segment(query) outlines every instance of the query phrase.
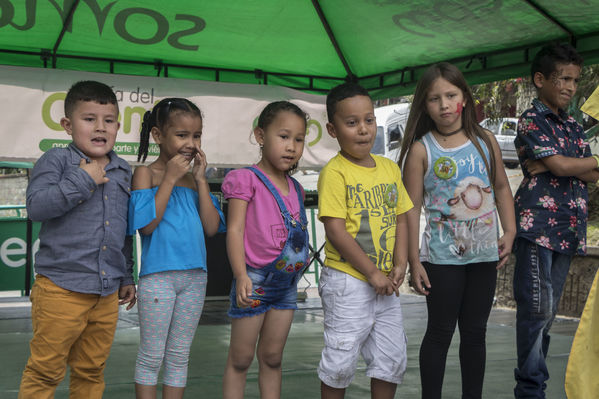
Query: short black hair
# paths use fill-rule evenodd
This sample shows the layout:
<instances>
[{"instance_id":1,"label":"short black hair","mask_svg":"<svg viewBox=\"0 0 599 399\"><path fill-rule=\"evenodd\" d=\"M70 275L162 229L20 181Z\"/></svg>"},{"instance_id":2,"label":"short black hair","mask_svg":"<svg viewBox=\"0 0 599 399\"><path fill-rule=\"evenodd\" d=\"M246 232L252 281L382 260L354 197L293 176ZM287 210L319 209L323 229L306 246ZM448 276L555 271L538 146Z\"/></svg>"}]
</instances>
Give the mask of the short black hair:
<instances>
[{"instance_id":1,"label":"short black hair","mask_svg":"<svg viewBox=\"0 0 599 399\"><path fill-rule=\"evenodd\" d=\"M65 116L70 117L78 101L83 101L88 102L92 101L101 104L112 104L116 106L118 114L118 104L116 96L112 89L104 83L89 80L91 81L80 81L72 85L67 94L64 103Z\"/></svg>"},{"instance_id":2,"label":"short black hair","mask_svg":"<svg viewBox=\"0 0 599 399\"><path fill-rule=\"evenodd\" d=\"M552 73L556 72L558 64L573 64L582 67L583 63L583 58L578 53L574 47L566 43L554 43L543 46L535 56L532 62L531 69L531 77L532 83L536 86L534 82L534 75L538 72L542 73L545 78L549 79Z\"/></svg>"},{"instance_id":3,"label":"short black hair","mask_svg":"<svg viewBox=\"0 0 599 399\"><path fill-rule=\"evenodd\" d=\"M331 124L336 110L337 103L345 99L350 98L356 96L366 96L371 98L368 92L365 88L358 84L353 82L346 82L335 87L330 90L327 96L326 101L327 118Z\"/></svg>"}]
</instances>

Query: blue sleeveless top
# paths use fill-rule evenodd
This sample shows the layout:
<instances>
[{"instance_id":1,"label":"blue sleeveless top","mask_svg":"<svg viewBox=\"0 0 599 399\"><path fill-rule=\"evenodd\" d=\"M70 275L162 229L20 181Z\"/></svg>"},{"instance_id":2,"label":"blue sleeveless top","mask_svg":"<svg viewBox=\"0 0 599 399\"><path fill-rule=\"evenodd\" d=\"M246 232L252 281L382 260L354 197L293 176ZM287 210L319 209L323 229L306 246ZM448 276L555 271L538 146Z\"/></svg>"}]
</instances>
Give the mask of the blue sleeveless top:
<instances>
[{"instance_id":1,"label":"blue sleeveless top","mask_svg":"<svg viewBox=\"0 0 599 399\"><path fill-rule=\"evenodd\" d=\"M429 131L421 140L426 149L428 166L424 178L424 196L423 201L426 219L426 226L422 236L420 255L420 260L436 264L461 264L498 261L498 231L497 214L494 194L484 161L473 143L469 141L456 148L443 148ZM488 150L484 142L478 139L488 161L489 159Z\"/></svg>"},{"instance_id":2,"label":"blue sleeveless top","mask_svg":"<svg viewBox=\"0 0 599 399\"><path fill-rule=\"evenodd\" d=\"M140 234L142 246L140 277L148 274L173 270L186 270L199 268L207 271L206 258L206 250L203 227L199 214L199 200L197 191L186 187L174 186L162 219L150 235ZM132 191L129 204L128 221L128 235L135 234L136 230L144 227L153 221L156 217L155 196L159 186L150 188ZM210 193L212 201L220 216L219 233L226 230L224 219L218 199Z\"/></svg>"}]
</instances>

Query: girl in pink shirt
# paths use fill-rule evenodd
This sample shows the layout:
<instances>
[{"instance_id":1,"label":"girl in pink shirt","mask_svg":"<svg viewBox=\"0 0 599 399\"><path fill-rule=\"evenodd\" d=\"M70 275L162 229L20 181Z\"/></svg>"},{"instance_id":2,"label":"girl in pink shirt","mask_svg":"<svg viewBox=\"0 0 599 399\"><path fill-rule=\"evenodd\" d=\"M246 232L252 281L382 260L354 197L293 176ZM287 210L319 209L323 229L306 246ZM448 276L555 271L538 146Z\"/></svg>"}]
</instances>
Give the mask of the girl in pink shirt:
<instances>
[{"instance_id":1,"label":"girl in pink shirt","mask_svg":"<svg viewBox=\"0 0 599 399\"><path fill-rule=\"evenodd\" d=\"M257 342L257 356L259 364L259 385L261 393L280 398L281 384L281 364L283 351L297 304L297 282L308 263L308 243L307 220L303 203L304 192L298 182L289 176L289 172L296 168L303 151L306 130L307 116L298 106L286 101L279 101L267 105L260 115L254 135L261 148L262 157L258 163L252 167L233 171L227 175L222 185L222 191L228 200L227 250L234 277L230 297L231 304L229 314L232 318L231 338L223 385L224 398L243 398L247 371L253 360Z\"/></svg>"}]
</instances>

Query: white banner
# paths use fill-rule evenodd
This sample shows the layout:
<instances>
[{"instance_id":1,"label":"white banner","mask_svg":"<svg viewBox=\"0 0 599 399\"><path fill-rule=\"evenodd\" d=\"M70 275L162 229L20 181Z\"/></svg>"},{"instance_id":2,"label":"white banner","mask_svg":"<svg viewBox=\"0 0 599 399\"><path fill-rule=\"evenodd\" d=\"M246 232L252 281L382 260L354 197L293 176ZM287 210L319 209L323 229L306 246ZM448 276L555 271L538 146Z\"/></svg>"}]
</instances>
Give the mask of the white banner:
<instances>
[{"instance_id":1,"label":"white banner","mask_svg":"<svg viewBox=\"0 0 599 399\"><path fill-rule=\"evenodd\" d=\"M79 80L96 80L111 86L116 94L119 104L121 125L114 151L131 163L136 161L139 142L139 132L143 113L161 99L167 97L184 97L198 105L204 115L203 124L202 146L211 167L237 167L253 164L259 160L259 149L252 135L253 125L262 109L271 101L290 100L310 115L304 151L300 166L304 168L321 168L338 150L338 143L326 133L325 96L313 95L278 86L239 84L211 82L171 78L159 78L49 69L0 66L0 109L3 115L0 125L0 160L13 161L34 161L50 148L58 146L66 146L71 140L59 123L64 114L64 98L69 87ZM152 142L148 162L158 153L158 147Z\"/></svg>"}]
</instances>

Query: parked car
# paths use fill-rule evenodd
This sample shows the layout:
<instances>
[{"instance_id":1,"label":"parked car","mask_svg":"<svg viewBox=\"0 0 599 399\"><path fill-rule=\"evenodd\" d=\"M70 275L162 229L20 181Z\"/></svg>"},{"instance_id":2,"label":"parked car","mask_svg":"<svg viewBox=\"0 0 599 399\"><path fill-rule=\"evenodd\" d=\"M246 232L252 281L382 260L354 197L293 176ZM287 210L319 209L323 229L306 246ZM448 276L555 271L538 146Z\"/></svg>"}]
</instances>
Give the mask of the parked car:
<instances>
[{"instance_id":1,"label":"parked car","mask_svg":"<svg viewBox=\"0 0 599 399\"><path fill-rule=\"evenodd\" d=\"M495 136L499 145L504 163L507 167L515 167L519 165L516 149L514 144L514 140L516 137L518 118L506 117L492 120L488 118L479 123L484 128L490 130Z\"/></svg>"},{"instance_id":2,"label":"parked car","mask_svg":"<svg viewBox=\"0 0 599 399\"><path fill-rule=\"evenodd\" d=\"M392 105L376 108L375 113L379 126L377 126L377 140L374 147L377 147L377 141L383 139L383 151L379 153L397 163L399 157L401 142L409 113L410 104L404 103L400 103ZM376 153L373 149L373 153Z\"/></svg>"}]
</instances>

